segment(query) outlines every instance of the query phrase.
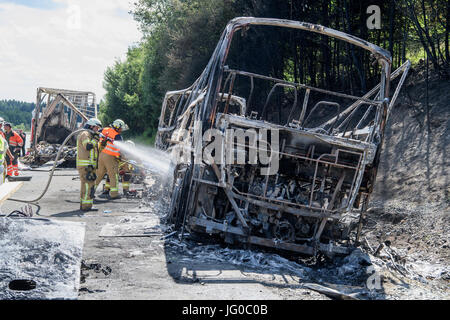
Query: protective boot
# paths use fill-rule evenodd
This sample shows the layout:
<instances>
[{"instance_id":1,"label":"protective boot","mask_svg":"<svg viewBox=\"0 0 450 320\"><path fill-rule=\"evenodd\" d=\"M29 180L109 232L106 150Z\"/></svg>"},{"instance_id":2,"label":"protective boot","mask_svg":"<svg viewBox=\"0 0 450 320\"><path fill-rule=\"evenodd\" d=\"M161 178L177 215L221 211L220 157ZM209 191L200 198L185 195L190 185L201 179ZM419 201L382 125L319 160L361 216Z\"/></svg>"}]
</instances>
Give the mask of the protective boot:
<instances>
[{"instance_id":1,"label":"protective boot","mask_svg":"<svg viewBox=\"0 0 450 320\"><path fill-rule=\"evenodd\" d=\"M86 211L90 211L92 209L94 193L95 191L95 181L89 180L87 178L87 173L86 168L79 168L78 170L80 177L81 184L80 199L80 210Z\"/></svg>"}]
</instances>

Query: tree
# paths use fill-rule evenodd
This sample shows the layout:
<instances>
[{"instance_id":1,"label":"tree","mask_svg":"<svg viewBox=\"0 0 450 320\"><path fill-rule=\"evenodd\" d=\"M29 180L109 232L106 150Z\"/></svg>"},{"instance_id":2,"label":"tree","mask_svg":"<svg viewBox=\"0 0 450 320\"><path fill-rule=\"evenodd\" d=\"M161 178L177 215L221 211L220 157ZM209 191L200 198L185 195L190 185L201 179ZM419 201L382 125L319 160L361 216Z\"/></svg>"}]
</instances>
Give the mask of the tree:
<instances>
[{"instance_id":1,"label":"tree","mask_svg":"<svg viewBox=\"0 0 450 320\"><path fill-rule=\"evenodd\" d=\"M143 49L139 46L128 49L126 61L116 61L114 66L106 69L104 83L104 87L107 92L104 100L100 105L100 117L104 125L110 123L119 118L125 121L130 128L131 134L136 134L145 130L145 124L142 120L145 115L145 110L142 104L142 79L141 81L143 66Z\"/></svg>"},{"instance_id":2,"label":"tree","mask_svg":"<svg viewBox=\"0 0 450 320\"><path fill-rule=\"evenodd\" d=\"M190 85L203 71L227 22L237 16L269 17L311 22L346 32L366 40L390 51L394 70L409 57L417 56L425 50L435 70L445 77L449 76L449 42L450 10L449 1L427 0L392 0L388 1L372 0L285 0L136 0L132 13L143 34L142 42L129 50L125 61L118 61L105 72L106 100L100 104L103 121L109 122L120 117L129 124L133 134L155 135L162 102L166 91L184 88ZM367 53L336 39L319 36L316 42L307 34L279 36L275 31L267 37L257 33L236 51L230 50L229 61L242 64L245 70L280 77L287 77L293 81L354 94L362 94L379 80L379 70L372 65L373 61ZM366 23L368 6L378 4L382 13L381 29L369 30ZM257 44L267 44L262 51Z\"/></svg>"},{"instance_id":3,"label":"tree","mask_svg":"<svg viewBox=\"0 0 450 320\"><path fill-rule=\"evenodd\" d=\"M4 121L10 122L14 126L19 126L27 128L30 128L32 113L35 107L35 104L21 101L13 100L0 100L0 116L6 120Z\"/></svg>"}]
</instances>

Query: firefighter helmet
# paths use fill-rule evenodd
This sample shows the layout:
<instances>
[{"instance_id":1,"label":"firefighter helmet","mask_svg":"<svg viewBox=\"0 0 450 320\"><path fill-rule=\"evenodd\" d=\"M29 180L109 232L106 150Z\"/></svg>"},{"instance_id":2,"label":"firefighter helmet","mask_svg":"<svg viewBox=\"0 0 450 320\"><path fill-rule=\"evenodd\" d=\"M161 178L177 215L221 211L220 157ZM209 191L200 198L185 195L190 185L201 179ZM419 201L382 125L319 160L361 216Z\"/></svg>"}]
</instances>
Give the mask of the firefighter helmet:
<instances>
[{"instance_id":1,"label":"firefighter helmet","mask_svg":"<svg viewBox=\"0 0 450 320\"><path fill-rule=\"evenodd\" d=\"M112 124L112 127L117 130L122 129L124 131L129 129L128 127L123 120L119 119L115 120Z\"/></svg>"},{"instance_id":2,"label":"firefighter helmet","mask_svg":"<svg viewBox=\"0 0 450 320\"><path fill-rule=\"evenodd\" d=\"M85 124L85 125L93 127L94 126L96 126L100 128L102 127L102 124L100 120L96 118L92 118L88 120Z\"/></svg>"}]
</instances>

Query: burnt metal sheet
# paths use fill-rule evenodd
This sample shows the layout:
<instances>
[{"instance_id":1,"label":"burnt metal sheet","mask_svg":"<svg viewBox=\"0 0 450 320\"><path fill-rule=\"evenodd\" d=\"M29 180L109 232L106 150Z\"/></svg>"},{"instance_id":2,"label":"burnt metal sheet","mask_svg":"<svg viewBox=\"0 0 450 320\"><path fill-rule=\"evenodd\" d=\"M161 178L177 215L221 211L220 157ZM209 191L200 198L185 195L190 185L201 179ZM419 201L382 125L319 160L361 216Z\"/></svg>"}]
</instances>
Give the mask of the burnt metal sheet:
<instances>
[{"instance_id":1,"label":"burnt metal sheet","mask_svg":"<svg viewBox=\"0 0 450 320\"><path fill-rule=\"evenodd\" d=\"M85 223L61 221L44 219L22 218L0 218L0 299L7 300L40 300L57 299L72 300L77 299L80 279L80 270L85 231Z\"/></svg>"},{"instance_id":2,"label":"burnt metal sheet","mask_svg":"<svg viewBox=\"0 0 450 320\"><path fill-rule=\"evenodd\" d=\"M40 141L45 141L51 143L61 143L66 138L68 134L90 118L97 117L96 95L92 92L38 87L37 91L36 106L33 115L31 126L32 130L31 137L31 148L35 148Z\"/></svg>"},{"instance_id":3,"label":"burnt metal sheet","mask_svg":"<svg viewBox=\"0 0 450 320\"><path fill-rule=\"evenodd\" d=\"M334 37L345 41L370 51L374 54L381 57L390 63L391 61L391 55L388 51L377 46L369 42L352 35L336 30L319 25L306 22L295 21L283 19L266 18L244 17L239 17L230 21L230 26L234 29L240 28L249 25L262 25L286 27L299 29L309 31Z\"/></svg>"}]
</instances>

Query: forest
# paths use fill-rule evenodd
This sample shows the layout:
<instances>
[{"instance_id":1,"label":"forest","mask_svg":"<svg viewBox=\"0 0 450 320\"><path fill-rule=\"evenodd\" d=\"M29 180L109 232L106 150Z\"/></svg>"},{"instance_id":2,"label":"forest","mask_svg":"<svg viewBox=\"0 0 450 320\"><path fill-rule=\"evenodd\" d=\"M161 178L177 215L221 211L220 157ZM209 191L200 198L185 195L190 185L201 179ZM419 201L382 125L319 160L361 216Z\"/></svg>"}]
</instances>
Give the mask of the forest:
<instances>
[{"instance_id":1,"label":"forest","mask_svg":"<svg viewBox=\"0 0 450 320\"><path fill-rule=\"evenodd\" d=\"M29 129L31 121L32 113L36 105L33 103L26 102L14 100L0 100L0 115L6 122L10 122L14 128L23 129Z\"/></svg>"},{"instance_id":2,"label":"forest","mask_svg":"<svg viewBox=\"0 0 450 320\"><path fill-rule=\"evenodd\" d=\"M303 21L321 25L353 35L377 45L391 53L394 70L408 59L417 67L426 68L428 72L438 74L443 81L450 81L449 31L450 27L450 2L438 0L407 0L367 1L335 0L329 1L309 0L136 0L131 13L139 25L143 35L141 42L129 48L125 60L118 60L105 71L103 84L107 93L100 105L100 117L105 124L117 118L123 119L130 127L129 135L143 137L151 141L157 131L158 119L163 98L166 91L186 88L194 82L204 69L227 22L235 17L242 16L265 17ZM339 41L320 36L314 41L306 34L277 36L269 37L258 36L254 43L267 43L271 57L263 56L256 45L231 52L231 59L248 67L254 73L266 68L267 58L271 63L271 69L264 71L274 77L284 77L288 74L292 81L352 94L360 94L371 88L377 81L377 71L372 67L370 58L363 52L350 48ZM375 28L369 26L376 12L367 9L373 5L378 6L380 22Z\"/></svg>"}]
</instances>

